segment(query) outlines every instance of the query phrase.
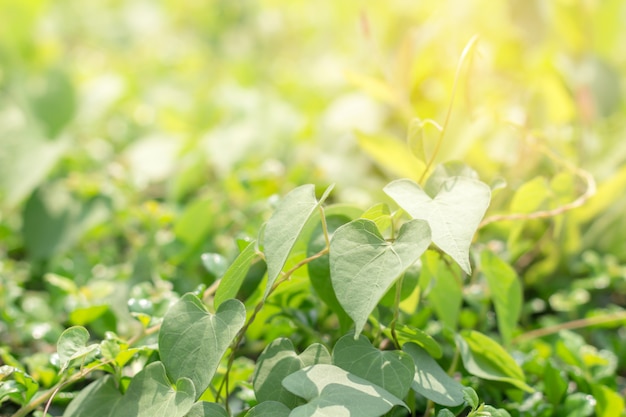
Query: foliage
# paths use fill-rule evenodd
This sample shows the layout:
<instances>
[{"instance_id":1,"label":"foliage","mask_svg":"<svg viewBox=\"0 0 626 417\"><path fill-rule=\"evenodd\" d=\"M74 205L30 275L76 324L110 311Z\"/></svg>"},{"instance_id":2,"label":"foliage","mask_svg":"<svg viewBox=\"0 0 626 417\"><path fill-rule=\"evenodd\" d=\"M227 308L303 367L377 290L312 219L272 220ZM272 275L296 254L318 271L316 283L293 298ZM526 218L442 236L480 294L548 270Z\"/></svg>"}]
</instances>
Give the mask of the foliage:
<instances>
[{"instance_id":1,"label":"foliage","mask_svg":"<svg viewBox=\"0 0 626 417\"><path fill-rule=\"evenodd\" d=\"M60 2L0 0L0 12L9 17L0 28L0 411L5 416L430 416L626 416L626 281L624 225L626 158L623 89L624 2L423 1L415 4L397 0L377 4L263 1Z\"/></svg>"}]
</instances>

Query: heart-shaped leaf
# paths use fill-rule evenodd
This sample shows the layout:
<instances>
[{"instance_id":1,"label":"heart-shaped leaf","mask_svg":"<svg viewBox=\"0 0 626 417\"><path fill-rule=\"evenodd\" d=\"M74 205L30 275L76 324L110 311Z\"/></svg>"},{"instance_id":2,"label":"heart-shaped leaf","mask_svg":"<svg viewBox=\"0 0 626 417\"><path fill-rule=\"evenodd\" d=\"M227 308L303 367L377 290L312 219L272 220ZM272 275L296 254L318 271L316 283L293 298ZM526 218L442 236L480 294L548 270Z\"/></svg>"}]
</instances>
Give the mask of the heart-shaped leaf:
<instances>
[{"instance_id":1,"label":"heart-shaped leaf","mask_svg":"<svg viewBox=\"0 0 626 417\"><path fill-rule=\"evenodd\" d=\"M201 402L196 402L190 410L184 417L229 417L228 413L222 407L215 403L211 403L203 401L199 401Z\"/></svg>"},{"instance_id":2,"label":"heart-shaped leaf","mask_svg":"<svg viewBox=\"0 0 626 417\"><path fill-rule=\"evenodd\" d=\"M228 268L222 278L214 298L214 304L216 308L222 303L228 299L235 298L249 270L253 260L256 256L256 240L248 243L246 247L241 252L234 261Z\"/></svg>"},{"instance_id":3,"label":"heart-shaped leaf","mask_svg":"<svg viewBox=\"0 0 626 417\"><path fill-rule=\"evenodd\" d=\"M305 399L309 402L292 410L289 417L330 417L345 416L378 417L386 413L394 406L406 406L401 400L384 389L368 381L350 373L334 365L319 364L305 368L290 375L283 380L283 386L293 393Z\"/></svg>"},{"instance_id":4,"label":"heart-shaped leaf","mask_svg":"<svg viewBox=\"0 0 626 417\"><path fill-rule=\"evenodd\" d=\"M389 242L384 239L372 221L364 219L357 219L337 229L333 236L330 246L330 260L332 284L339 302L355 323L355 339L360 334L370 314L381 298L406 269L419 259L430 243L430 231L427 223L420 220L411 220L402 226L395 242Z\"/></svg>"},{"instance_id":5,"label":"heart-shaped leaf","mask_svg":"<svg viewBox=\"0 0 626 417\"><path fill-rule=\"evenodd\" d=\"M221 304L215 314L210 314L195 295L188 293L169 309L164 318L159 334L159 347L161 359L173 381L183 377L189 378L193 382L199 397L209 385L222 357L239 330L243 327L246 317L245 307L241 302L235 299L228 300Z\"/></svg>"},{"instance_id":6,"label":"heart-shaped leaf","mask_svg":"<svg viewBox=\"0 0 626 417\"><path fill-rule=\"evenodd\" d=\"M407 343L403 345L403 350L412 357L415 364L415 368L414 377L412 385L413 390L436 403L445 406L456 406L464 403L463 394L463 386L458 382L450 377L426 351L414 343Z\"/></svg>"},{"instance_id":7,"label":"heart-shaped leaf","mask_svg":"<svg viewBox=\"0 0 626 417\"><path fill-rule=\"evenodd\" d=\"M326 199L333 186L328 187L319 201L315 198L315 187L311 183L296 188L287 194L280 202L277 208L266 224L264 232L264 250L266 257L268 272L267 286L264 297L268 295L275 281L285 264L291 251L307 222L321 203Z\"/></svg>"},{"instance_id":8,"label":"heart-shaped leaf","mask_svg":"<svg viewBox=\"0 0 626 417\"><path fill-rule=\"evenodd\" d=\"M415 219L426 220L432 229L432 241L442 250L454 259L466 273L471 274L471 267L469 261L469 249L474 234L490 202L491 191L487 185L477 180L465 177L452 177L444 180L437 194L433 199L416 183L407 179L393 181L384 188L385 193L397 202L399 206Z\"/></svg>"},{"instance_id":9,"label":"heart-shaped leaf","mask_svg":"<svg viewBox=\"0 0 626 417\"><path fill-rule=\"evenodd\" d=\"M522 370L512 357L508 354L504 348L488 337L477 331L464 331L454 337L461 353L461 357L467 371L474 375L484 379L505 382L529 393L534 393L533 389L525 383L524 375Z\"/></svg>"},{"instance_id":10,"label":"heart-shaped leaf","mask_svg":"<svg viewBox=\"0 0 626 417\"><path fill-rule=\"evenodd\" d=\"M265 401L255 406L248 411L245 415L245 417L290 417L291 410L281 402L273 401Z\"/></svg>"},{"instance_id":11,"label":"heart-shaped leaf","mask_svg":"<svg viewBox=\"0 0 626 417\"><path fill-rule=\"evenodd\" d=\"M147 366L132 379L125 394L118 402L111 415L117 417L153 417L157 416L184 417L191 409L195 401L196 393L193 382L188 378L179 378L174 388L167 377L164 365L160 362L153 362Z\"/></svg>"},{"instance_id":12,"label":"heart-shaped leaf","mask_svg":"<svg viewBox=\"0 0 626 417\"><path fill-rule=\"evenodd\" d=\"M374 347L366 337L361 335L356 341L352 335L346 335L338 340L333 350L333 364L355 375L371 382L383 388L398 398L404 398L410 389L415 371L415 366L410 356L401 351L382 351Z\"/></svg>"},{"instance_id":13,"label":"heart-shaped leaf","mask_svg":"<svg viewBox=\"0 0 626 417\"><path fill-rule=\"evenodd\" d=\"M71 366L77 366L90 360L92 356L96 353L99 346L98 344L92 344L86 347L86 344L89 339L89 333L83 326L74 326L65 330L58 339L57 346L57 350L61 366L61 372Z\"/></svg>"},{"instance_id":14,"label":"heart-shaped leaf","mask_svg":"<svg viewBox=\"0 0 626 417\"><path fill-rule=\"evenodd\" d=\"M257 401L261 402L268 401L278 401L291 408L303 403L298 397L283 388L282 382L285 377L299 370L304 367L320 363L331 364L331 356L322 344L314 344L308 347L302 354L298 356L291 341L285 338L278 338L268 345L259 357L253 379L253 384Z\"/></svg>"}]
</instances>

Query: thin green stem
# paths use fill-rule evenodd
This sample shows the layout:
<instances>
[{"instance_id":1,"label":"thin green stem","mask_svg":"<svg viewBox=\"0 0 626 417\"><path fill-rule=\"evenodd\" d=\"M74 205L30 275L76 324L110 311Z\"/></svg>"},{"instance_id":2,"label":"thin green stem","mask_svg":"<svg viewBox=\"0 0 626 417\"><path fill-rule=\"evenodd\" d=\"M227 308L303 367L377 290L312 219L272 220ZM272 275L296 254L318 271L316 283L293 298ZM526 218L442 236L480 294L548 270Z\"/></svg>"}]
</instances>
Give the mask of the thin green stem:
<instances>
[{"instance_id":1,"label":"thin green stem","mask_svg":"<svg viewBox=\"0 0 626 417\"><path fill-rule=\"evenodd\" d=\"M268 292L267 296L262 298L256 306L251 316L236 336L234 341L231 345L231 352L228 361L224 379L220 385L216 397L216 401L221 398L222 389L226 388L225 397L225 407L228 412L228 391L229 375L233 365L237 348L243 340L247 331L252 324L263 307L267 298L283 283L289 280L295 271L308 263L325 255L329 252L329 247L328 245L319 252L299 262L290 269L281 273L281 278L274 283Z\"/></svg>"},{"instance_id":2,"label":"thin green stem","mask_svg":"<svg viewBox=\"0 0 626 417\"><path fill-rule=\"evenodd\" d=\"M423 182L425 177L431 168L440 150L451 115L456 94L457 87L461 72L462 67L465 60L471 50L479 38L478 35L474 35L468 42L465 47L457 64L451 97L444 122L434 149L419 180L419 184Z\"/></svg>"}]
</instances>

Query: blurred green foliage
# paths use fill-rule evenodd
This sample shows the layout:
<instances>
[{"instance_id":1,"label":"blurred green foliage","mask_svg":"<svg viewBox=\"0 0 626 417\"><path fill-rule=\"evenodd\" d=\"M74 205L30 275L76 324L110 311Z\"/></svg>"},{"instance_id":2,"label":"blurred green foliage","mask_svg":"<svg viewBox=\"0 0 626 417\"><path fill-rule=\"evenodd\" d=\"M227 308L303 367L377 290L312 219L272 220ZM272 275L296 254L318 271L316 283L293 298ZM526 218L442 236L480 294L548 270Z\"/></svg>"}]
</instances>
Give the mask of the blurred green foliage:
<instances>
[{"instance_id":1,"label":"blurred green foliage","mask_svg":"<svg viewBox=\"0 0 626 417\"><path fill-rule=\"evenodd\" d=\"M452 98L458 59L471 36L480 36L462 67L446 135L436 161L463 160L495 188L488 216L558 209L586 192L583 170L594 176L598 191L582 207L543 219L497 221L483 227L477 246L492 248L517 271L525 291L521 328L527 330L619 310L626 306L626 124L625 81L626 5L622 0L569 0L325 2L270 0L97 0L0 0L0 363L15 366L48 388L58 381L57 369L49 359L64 328L82 324L101 339L111 332L127 338L160 319L178 294L211 286L223 270L203 263L202 254L219 254L229 264L267 219L278 196L303 183L336 184L333 200L363 209L383 199L382 185L398 177L419 179L425 166L406 146L418 134L428 156L439 133L429 119L443 125ZM547 393L548 405L530 397L519 404L517 415L544 415L540 408L581 408L586 397L564 399L560 387L573 382L608 405L615 404L614 391L626 395L626 335L623 321L551 342L527 342L523 369L538 380L556 380ZM273 338L291 334L299 347L321 338L335 338L327 312L307 296L308 282L303 273L286 292L277 292L249 332L249 343L241 352L256 356ZM485 291L485 277L477 273L464 293L459 313L446 321L487 332L497 329ZM410 320L416 328L433 327L429 314L441 309L432 301ZM253 263L241 291L256 287L266 268ZM579 349L588 349L590 357L573 359ZM495 389L480 397L498 399L501 394ZM259 327L267 320L275 324L270 330ZM408 127L424 126L417 134Z\"/></svg>"}]
</instances>

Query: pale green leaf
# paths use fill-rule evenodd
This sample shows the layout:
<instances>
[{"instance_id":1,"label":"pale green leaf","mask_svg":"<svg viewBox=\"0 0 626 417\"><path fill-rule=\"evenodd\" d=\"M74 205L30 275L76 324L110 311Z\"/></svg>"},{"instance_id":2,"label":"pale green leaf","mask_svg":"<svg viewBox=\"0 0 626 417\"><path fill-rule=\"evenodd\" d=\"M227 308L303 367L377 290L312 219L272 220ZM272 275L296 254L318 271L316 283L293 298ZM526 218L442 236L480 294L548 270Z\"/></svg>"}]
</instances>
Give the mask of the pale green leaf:
<instances>
[{"instance_id":1,"label":"pale green leaf","mask_svg":"<svg viewBox=\"0 0 626 417\"><path fill-rule=\"evenodd\" d=\"M279 338L270 343L261 354L258 359L253 379L253 384L257 401L261 402L270 401L277 401L291 408L302 403L300 399L282 386L282 382L285 377L299 370L303 367L320 363L331 364L330 355L324 346L320 344L311 345L298 357L291 340L284 338Z\"/></svg>"},{"instance_id":2,"label":"pale green leaf","mask_svg":"<svg viewBox=\"0 0 626 417\"><path fill-rule=\"evenodd\" d=\"M432 241L442 250L453 258L467 274L471 274L471 267L469 261L469 249L474 234L489 204L491 192L487 185L477 180L465 177L451 177L444 181L435 197L431 198L420 186L411 180L405 179L393 181L384 188L385 193L393 199L413 218L427 221L432 231Z\"/></svg>"},{"instance_id":3,"label":"pale green leaf","mask_svg":"<svg viewBox=\"0 0 626 417\"><path fill-rule=\"evenodd\" d=\"M74 326L65 330L58 339L57 346L57 350L60 362L62 366L61 371L62 371L71 366L76 366L89 361L96 352L99 347L98 343L87 346L85 345L89 339L89 333L84 327L78 326Z\"/></svg>"},{"instance_id":4,"label":"pale green leaf","mask_svg":"<svg viewBox=\"0 0 626 417\"><path fill-rule=\"evenodd\" d=\"M228 299L235 298L245 278L256 255L256 241L250 241L226 271L215 294L214 303L216 309L221 304Z\"/></svg>"},{"instance_id":5,"label":"pale green leaf","mask_svg":"<svg viewBox=\"0 0 626 417\"><path fill-rule=\"evenodd\" d=\"M281 402L273 401L265 401L255 406L248 411L245 415L245 417L289 417L291 410Z\"/></svg>"},{"instance_id":6,"label":"pale green leaf","mask_svg":"<svg viewBox=\"0 0 626 417\"><path fill-rule=\"evenodd\" d=\"M458 382L450 377L441 367L424 349L413 343L404 343L403 350L411 356L415 364L415 370L412 386L413 390L430 400L438 404L445 406L458 406L464 402L463 393L463 386Z\"/></svg>"},{"instance_id":7,"label":"pale green leaf","mask_svg":"<svg viewBox=\"0 0 626 417\"><path fill-rule=\"evenodd\" d=\"M333 364L355 375L371 382L383 388L398 398L404 398L410 389L415 371L414 364L409 355L401 351L382 351L373 346L367 338L361 334L356 341L352 335L346 335L339 339L334 347L332 355Z\"/></svg>"},{"instance_id":8,"label":"pale green leaf","mask_svg":"<svg viewBox=\"0 0 626 417\"><path fill-rule=\"evenodd\" d=\"M182 377L190 378L194 385L199 396L209 385L222 357L245 322L246 316L245 308L241 302L235 299L228 300L221 304L215 314L210 314L195 295L188 293L169 309L164 318L159 334L159 347L161 359L172 379L177 380Z\"/></svg>"},{"instance_id":9,"label":"pale green leaf","mask_svg":"<svg viewBox=\"0 0 626 417\"><path fill-rule=\"evenodd\" d=\"M125 394L117 403L111 415L117 417L153 417L157 416L178 417L184 417L191 409L195 401L196 393L193 382L187 378L178 379L174 388L167 377L164 365L160 362L153 362L147 366L132 379Z\"/></svg>"},{"instance_id":10,"label":"pale green leaf","mask_svg":"<svg viewBox=\"0 0 626 417\"><path fill-rule=\"evenodd\" d=\"M319 202L315 196L315 185L308 184L296 188L286 195L280 202L277 208L266 224L264 232L264 250L266 257L268 272L268 278L264 298L268 295L275 281L285 264L291 251L308 220L315 212L318 207L325 199L332 189L332 186L327 189Z\"/></svg>"},{"instance_id":11,"label":"pale green leaf","mask_svg":"<svg viewBox=\"0 0 626 417\"><path fill-rule=\"evenodd\" d=\"M436 145L436 141L439 139L439 134L435 136L425 135L425 128L430 125L436 129L439 133L442 131L442 127L438 123L430 119L419 120L421 119L413 119L410 124L408 131L407 140L409 148L415 157L425 164L427 159L427 153L426 149L428 149L428 155L431 155Z\"/></svg>"},{"instance_id":12,"label":"pale green leaf","mask_svg":"<svg viewBox=\"0 0 626 417\"><path fill-rule=\"evenodd\" d=\"M385 170L397 177L405 177L417 180L425 168L425 164L413 155L409 150L406 143L391 136L383 135L373 135L357 132L357 139L360 147L379 165Z\"/></svg>"},{"instance_id":13,"label":"pale green leaf","mask_svg":"<svg viewBox=\"0 0 626 417\"><path fill-rule=\"evenodd\" d=\"M228 413L219 405L215 403L211 403L203 401L195 403L191 409L184 417L229 417Z\"/></svg>"},{"instance_id":14,"label":"pale green leaf","mask_svg":"<svg viewBox=\"0 0 626 417\"><path fill-rule=\"evenodd\" d=\"M330 255L331 277L337 298L350 317L354 320L356 328L355 339L360 334L370 314L384 294L404 272L408 268L419 259L430 243L430 231L426 222L418 220L409 221L402 226L395 242L389 242L384 239L372 221L359 218L337 229L331 241Z\"/></svg>"},{"instance_id":15,"label":"pale green leaf","mask_svg":"<svg viewBox=\"0 0 626 417\"><path fill-rule=\"evenodd\" d=\"M392 222L390 210L388 205L384 203L380 203L371 207L362 214L360 218L371 220L375 222L377 227L379 231L384 231L391 227Z\"/></svg>"},{"instance_id":16,"label":"pale green leaf","mask_svg":"<svg viewBox=\"0 0 626 417\"><path fill-rule=\"evenodd\" d=\"M476 331L469 330L456 335L455 340L460 351L462 360L467 371L478 377L489 380L505 382L510 384L522 390L531 393L535 391L525 383L525 378L522 370L512 357L508 354L504 348L490 338Z\"/></svg>"},{"instance_id":17,"label":"pale green leaf","mask_svg":"<svg viewBox=\"0 0 626 417\"><path fill-rule=\"evenodd\" d=\"M495 308L498 325L498 329L505 345L509 344L512 338L513 332L521 314L523 299L523 292L521 283L514 269L508 264L489 251L483 251L481 255L481 265L482 271L487 281Z\"/></svg>"},{"instance_id":18,"label":"pale green leaf","mask_svg":"<svg viewBox=\"0 0 626 417\"><path fill-rule=\"evenodd\" d=\"M400 324L396 324L396 335L400 343L403 344L407 342L413 342L428 352L429 355L435 358L439 358L443 355L442 349L438 342L425 332L423 330L406 325ZM385 334L391 338L391 332L389 328L385 329Z\"/></svg>"},{"instance_id":19,"label":"pale green leaf","mask_svg":"<svg viewBox=\"0 0 626 417\"><path fill-rule=\"evenodd\" d=\"M319 364L305 368L290 375L283 380L283 386L296 395L307 400L307 404L297 407L290 413L290 417L338 417L343 416L378 417L389 411L394 406L406 406L401 400L384 389L368 381L350 373L334 365Z\"/></svg>"}]
</instances>

